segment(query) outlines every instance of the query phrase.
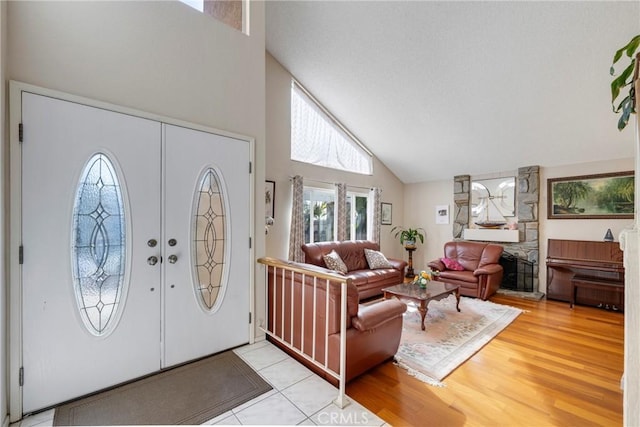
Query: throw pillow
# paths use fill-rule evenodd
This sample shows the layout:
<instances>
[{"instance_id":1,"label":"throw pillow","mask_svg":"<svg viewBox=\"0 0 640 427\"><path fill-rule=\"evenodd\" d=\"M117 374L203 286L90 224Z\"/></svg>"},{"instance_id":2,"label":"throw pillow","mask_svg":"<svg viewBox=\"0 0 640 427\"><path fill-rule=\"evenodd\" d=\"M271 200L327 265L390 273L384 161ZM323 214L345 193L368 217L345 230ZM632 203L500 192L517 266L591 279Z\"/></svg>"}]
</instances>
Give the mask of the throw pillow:
<instances>
[{"instance_id":1,"label":"throw pillow","mask_svg":"<svg viewBox=\"0 0 640 427\"><path fill-rule=\"evenodd\" d=\"M366 259L370 269L374 269L393 268L393 267L386 257L381 252L365 248L364 251Z\"/></svg>"},{"instance_id":2,"label":"throw pillow","mask_svg":"<svg viewBox=\"0 0 640 427\"><path fill-rule=\"evenodd\" d=\"M446 267L447 269L457 271L463 271L464 267L457 262L456 260L447 258L441 258L441 260Z\"/></svg>"},{"instance_id":3,"label":"throw pillow","mask_svg":"<svg viewBox=\"0 0 640 427\"><path fill-rule=\"evenodd\" d=\"M347 267L339 255L334 249L328 254L323 256L323 259L328 268L343 274L345 274L349 271Z\"/></svg>"}]
</instances>

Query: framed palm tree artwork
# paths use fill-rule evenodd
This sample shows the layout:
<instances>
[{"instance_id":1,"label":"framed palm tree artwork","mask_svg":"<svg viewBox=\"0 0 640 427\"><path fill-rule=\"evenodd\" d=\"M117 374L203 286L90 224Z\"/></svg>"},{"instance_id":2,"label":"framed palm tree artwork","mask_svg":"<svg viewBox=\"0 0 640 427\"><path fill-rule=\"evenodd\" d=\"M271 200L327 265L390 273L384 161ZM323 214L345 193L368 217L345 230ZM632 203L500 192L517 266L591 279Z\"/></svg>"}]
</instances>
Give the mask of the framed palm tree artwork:
<instances>
[{"instance_id":1,"label":"framed palm tree artwork","mask_svg":"<svg viewBox=\"0 0 640 427\"><path fill-rule=\"evenodd\" d=\"M547 180L547 210L549 219L634 219L634 171L610 173L559 178L552 178Z\"/></svg>"}]
</instances>

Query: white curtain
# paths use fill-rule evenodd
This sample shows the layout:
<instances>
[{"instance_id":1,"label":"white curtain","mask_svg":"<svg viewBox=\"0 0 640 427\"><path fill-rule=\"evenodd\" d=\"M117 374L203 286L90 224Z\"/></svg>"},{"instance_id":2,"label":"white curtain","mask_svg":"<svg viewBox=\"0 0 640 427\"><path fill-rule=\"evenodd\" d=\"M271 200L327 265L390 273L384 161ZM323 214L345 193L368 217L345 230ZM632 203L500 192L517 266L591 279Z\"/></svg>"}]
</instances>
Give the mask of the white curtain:
<instances>
[{"instance_id":1,"label":"white curtain","mask_svg":"<svg viewBox=\"0 0 640 427\"><path fill-rule=\"evenodd\" d=\"M291 94L291 159L326 167L334 168L367 175L372 173L372 157L339 126L335 124L334 119L329 117L299 86L294 83Z\"/></svg>"},{"instance_id":2,"label":"white curtain","mask_svg":"<svg viewBox=\"0 0 640 427\"><path fill-rule=\"evenodd\" d=\"M289 249L289 260L297 262L304 262L304 256L301 247L304 243L304 234L303 189L303 178L300 176L295 176L292 180L292 210Z\"/></svg>"},{"instance_id":3,"label":"white curtain","mask_svg":"<svg viewBox=\"0 0 640 427\"><path fill-rule=\"evenodd\" d=\"M336 195L337 217L337 240L342 241L347 240L347 214L348 216L347 207L347 184L343 183L336 184Z\"/></svg>"},{"instance_id":4,"label":"white curtain","mask_svg":"<svg viewBox=\"0 0 640 427\"><path fill-rule=\"evenodd\" d=\"M371 188L369 194L369 204L368 208L369 212L369 217L371 220L371 227L369 227L370 234L369 240L373 241L379 244L380 242L381 216L381 196L382 190L379 188Z\"/></svg>"}]
</instances>

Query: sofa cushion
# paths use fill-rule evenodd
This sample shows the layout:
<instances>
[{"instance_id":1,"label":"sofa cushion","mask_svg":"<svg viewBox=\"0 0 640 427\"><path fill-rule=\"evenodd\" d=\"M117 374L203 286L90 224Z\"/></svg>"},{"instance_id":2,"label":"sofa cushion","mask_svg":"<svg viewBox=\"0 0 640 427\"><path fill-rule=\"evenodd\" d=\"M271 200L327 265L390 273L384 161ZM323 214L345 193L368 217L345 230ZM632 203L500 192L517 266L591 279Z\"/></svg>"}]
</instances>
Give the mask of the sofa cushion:
<instances>
[{"instance_id":1,"label":"sofa cushion","mask_svg":"<svg viewBox=\"0 0 640 427\"><path fill-rule=\"evenodd\" d=\"M371 269L394 268L391 264L387 259L381 252L366 248L364 248L364 252L369 268Z\"/></svg>"},{"instance_id":2,"label":"sofa cushion","mask_svg":"<svg viewBox=\"0 0 640 427\"><path fill-rule=\"evenodd\" d=\"M328 268L343 274L346 274L348 271L347 267L341 258L335 250L332 250L330 253L323 256L323 259Z\"/></svg>"},{"instance_id":3,"label":"sofa cushion","mask_svg":"<svg viewBox=\"0 0 640 427\"><path fill-rule=\"evenodd\" d=\"M463 271L464 267L454 259L444 257L440 259L447 269L457 271Z\"/></svg>"},{"instance_id":4,"label":"sofa cushion","mask_svg":"<svg viewBox=\"0 0 640 427\"><path fill-rule=\"evenodd\" d=\"M461 271L446 270L439 273L440 280L445 279L446 282L449 283L453 280L457 281L478 284L478 277L473 274L473 271L467 271L469 270Z\"/></svg>"}]
</instances>

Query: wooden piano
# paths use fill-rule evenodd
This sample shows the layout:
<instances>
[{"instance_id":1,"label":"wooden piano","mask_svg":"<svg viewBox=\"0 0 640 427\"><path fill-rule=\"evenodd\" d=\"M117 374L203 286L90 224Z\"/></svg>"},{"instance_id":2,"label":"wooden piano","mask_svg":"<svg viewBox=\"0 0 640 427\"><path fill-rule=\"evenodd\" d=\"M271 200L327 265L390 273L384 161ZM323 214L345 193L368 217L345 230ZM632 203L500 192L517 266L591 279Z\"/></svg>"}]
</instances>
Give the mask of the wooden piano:
<instances>
[{"instance_id":1,"label":"wooden piano","mask_svg":"<svg viewBox=\"0 0 640 427\"><path fill-rule=\"evenodd\" d=\"M567 240L549 239L546 263L547 271L547 298L570 302L571 307L575 303L622 311L624 310L624 278L623 253L617 242Z\"/></svg>"}]
</instances>

